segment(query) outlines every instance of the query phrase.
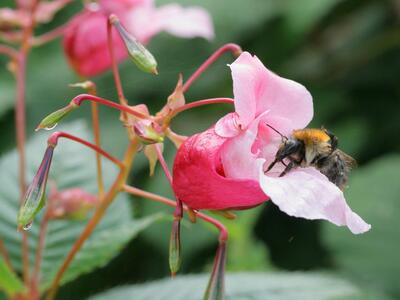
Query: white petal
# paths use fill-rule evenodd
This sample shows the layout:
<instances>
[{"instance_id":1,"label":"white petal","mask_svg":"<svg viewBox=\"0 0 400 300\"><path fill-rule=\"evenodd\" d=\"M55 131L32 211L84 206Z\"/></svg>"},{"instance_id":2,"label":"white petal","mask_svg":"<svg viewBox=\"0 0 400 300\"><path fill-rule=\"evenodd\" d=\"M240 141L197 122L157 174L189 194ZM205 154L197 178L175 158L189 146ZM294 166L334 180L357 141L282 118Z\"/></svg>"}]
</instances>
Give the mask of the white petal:
<instances>
[{"instance_id":1,"label":"white petal","mask_svg":"<svg viewBox=\"0 0 400 300\"><path fill-rule=\"evenodd\" d=\"M288 172L284 177L271 177L266 175L260 169L260 185L262 189L281 210L291 216L300 217L308 219L322 219L327 220L339 226L346 226L355 234L363 233L369 230L371 226L362 220L360 216L353 212L347 204L341 190L316 169L312 168L299 168Z\"/></svg>"}]
</instances>

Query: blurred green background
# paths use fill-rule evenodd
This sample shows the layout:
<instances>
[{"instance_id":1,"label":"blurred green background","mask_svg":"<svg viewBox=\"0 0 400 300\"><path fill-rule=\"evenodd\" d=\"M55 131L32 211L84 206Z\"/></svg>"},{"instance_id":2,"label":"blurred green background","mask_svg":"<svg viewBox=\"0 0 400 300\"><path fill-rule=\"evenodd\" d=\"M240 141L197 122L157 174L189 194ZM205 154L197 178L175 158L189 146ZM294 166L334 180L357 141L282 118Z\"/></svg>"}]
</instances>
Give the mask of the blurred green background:
<instances>
[{"instance_id":1,"label":"blurred green background","mask_svg":"<svg viewBox=\"0 0 400 300\"><path fill-rule=\"evenodd\" d=\"M236 221L224 221L231 233L227 265L229 271L273 272L282 271L322 271L349 282L368 296L359 299L400 299L400 262L398 255L400 244L400 139L400 0L306 0L300 1L240 0L181 0L176 3L201 5L211 13L215 24L216 38L210 43L202 39L184 40L162 33L151 41L149 48L158 60L160 74L156 77L141 73L128 61L120 66L124 88L131 105L145 102L153 113L160 109L175 86L180 71L186 79L215 49L227 42L236 42L245 50L257 55L267 67L284 77L298 81L307 87L314 97L315 116L311 126L326 126L339 137L340 147L358 160L360 166L352 174L346 196L351 207L372 225L372 230L361 236L353 236L347 229L336 227L325 222L309 221L288 217L271 203L239 213ZM61 289L58 299L84 299L91 295L122 284L146 282L168 276L168 242L171 225L168 216L155 223L132 240L108 263L70 282ZM60 40L33 51L29 61L27 87L27 129L29 138L34 136L34 129L43 116L63 106L80 91L69 88L67 84L79 81L65 61ZM185 222L182 235L183 253L182 274L209 272L217 244L217 234L200 223L193 225ZM0 155L4 157L15 148L15 130L13 120L14 80L5 67L7 60L0 56ZM187 102L212 97L232 96L232 84L229 68L225 65L233 60L227 55L206 72L186 95ZM231 109L227 105L214 105L185 112L174 121L173 128L178 133L188 135L205 129ZM116 155L121 155L127 143L124 129L118 121L118 112L101 107L102 141L104 148ZM161 170L157 169L155 176L149 179L147 162L141 155L131 176L131 183L153 192L173 197ZM129 199L133 217L138 219L159 212L171 213L171 209L140 199ZM116 99L111 72L95 77L100 97ZM39 32L44 32L66 21L82 7L77 1L61 12L53 22L39 28ZM90 106L85 105L69 117L68 121L81 120L90 126ZM171 167L175 149L168 141L165 146L165 154ZM41 158L45 144L42 148L36 147L29 155ZM10 170L0 171L16 173L17 165L13 164ZM7 6L11 1L2 1L1 6ZM237 298L242 299L269 299L265 293L265 298ZM155 1L160 5L171 1ZM44 138L48 133L40 133Z\"/></svg>"}]
</instances>

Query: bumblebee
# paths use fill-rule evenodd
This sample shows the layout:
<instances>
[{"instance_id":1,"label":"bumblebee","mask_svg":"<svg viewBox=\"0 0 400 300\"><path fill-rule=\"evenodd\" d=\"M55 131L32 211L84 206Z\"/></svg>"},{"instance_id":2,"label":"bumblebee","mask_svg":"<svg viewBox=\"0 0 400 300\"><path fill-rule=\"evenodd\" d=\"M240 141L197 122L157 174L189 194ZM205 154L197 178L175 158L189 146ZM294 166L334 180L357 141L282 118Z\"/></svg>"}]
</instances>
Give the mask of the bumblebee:
<instances>
[{"instance_id":1,"label":"bumblebee","mask_svg":"<svg viewBox=\"0 0 400 300\"><path fill-rule=\"evenodd\" d=\"M280 175L282 177L295 167L314 167L317 169L342 190L346 187L349 173L356 165L356 161L350 156L338 149L338 138L333 134L324 128L318 129L307 129L294 130L289 137L284 136L268 124L266 125L282 136L282 141L278 150L275 156L275 160L268 166L266 172L270 171L278 161L286 167ZM287 164L284 160L288 162Z\"/></svg>"}]
</instances>

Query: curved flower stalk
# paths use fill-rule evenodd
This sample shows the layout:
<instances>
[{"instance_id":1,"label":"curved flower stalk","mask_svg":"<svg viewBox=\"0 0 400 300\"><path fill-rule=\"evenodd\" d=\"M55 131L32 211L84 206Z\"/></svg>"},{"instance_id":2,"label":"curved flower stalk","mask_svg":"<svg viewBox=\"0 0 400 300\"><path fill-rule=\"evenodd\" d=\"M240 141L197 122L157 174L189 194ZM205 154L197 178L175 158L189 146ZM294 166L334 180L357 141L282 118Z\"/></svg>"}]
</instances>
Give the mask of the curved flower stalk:
<instances>
[{"instance_id":1,"label":"curved flower stalk","mask_svg":"<svg viewBox=\"0 0 400 300\"><path fill-rule=\"evenodd\" d=\"M23 204L20 209L18 216L18 227L25 230L29 230L35 217L45 205L46 199L45 192L46 194L46 187L54 150L58 143L58 140L63 137L82 144L88 147L102 155L114 163L121 168L123 167L123 163L95 145L90 143L75 136L62 132L55 132L48 138L48 145L41 164L25 194Z\"/></svg>"},{"instance_id":2,"label":"curved flower stalk","mask_svg":"<svg viewBox=\"0 0 400 300\"><path fill-rule=\"evenodd\" d=\"M174 189L178 197L192 209L211 209L216 210L248 208L262 203L269 199L283 211L292 216L314 219L324 219L340 226L346 225L355 235L369 230L370 226L349 208L340 189L314 168L296 168L283 177L278 177L282 170L282 166L276 165L268 174L263 173L274 158L281 141L280 135L268 126L271 126L286 136L294 130L304 128L310 121L313 114L312 97L305 87L295 82L278 76L267 69L258 58L245 52L230 66L232 73L235 102L235 112L227 115L218 121L216 125L205 132L196 135L188 139L179 150L174 165Z\"/></svg>"},{"instance_id":3,"label":"curved flower stalk","mask_svg":"<svg viewBox=\"0 0 400 300\"><path fill-rule=\"evenodd\" d=\"M107 19L109 15L115 14L125 26L128 32L134 36L140 43L145 44L149 43L152 37L164 30L173 35L184 38L201 37L208 39L212 39L214 35L213 26L210 16L204 9L197 7L190 7L184 8L176 4L169 4L157 8L152 0L102 0L97 3L88 6L72 20L66 31L64 39L64 49L69 62L78 74L82 76L94 76L110 68L112 63L107 47ZM113 42L116 60L120 62L128 56L124 43L118 35L114 34Z\"/></svg>"}]
</instances>

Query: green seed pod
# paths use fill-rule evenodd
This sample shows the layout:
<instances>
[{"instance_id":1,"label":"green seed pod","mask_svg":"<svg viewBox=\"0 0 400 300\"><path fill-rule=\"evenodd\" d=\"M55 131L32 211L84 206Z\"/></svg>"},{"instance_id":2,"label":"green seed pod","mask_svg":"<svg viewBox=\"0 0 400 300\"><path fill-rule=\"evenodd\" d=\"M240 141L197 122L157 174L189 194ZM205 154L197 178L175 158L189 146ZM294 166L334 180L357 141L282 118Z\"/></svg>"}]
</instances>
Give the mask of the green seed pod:
<instances>
[{"instance_id":1,"label":"green seed pod","mask_svg":"<svg viewBox=\"0 0 400 300\"><path fill-rule=\"evenodd\" d=\"M44 118L40 123L35 130L36 131L43 129L49 130L54 129L61 120L68 115L71 111L75 110L75 109L79 106L72 102L69 105L52 113Z\"/></svg>"},{"instance_id":2,"label":"green seed pod","mask_svg":"<svg viewBox=\"0 0 400 300\"><path fill-rule=\"evenodd\" d=\"M140 69L145 72L157 75L158 74L157 67L157 62L153 55L122 26L120 22L116 16L113 15L109 17L111 23L116 29L120 35L124 42L129 55L132 60L136 65Z\"/></svg>"},{"instance_id":3,"label":"green seed pod","mask_svg":"<svg viewBox=\"0 0 400 300\"><path fill-rule=\"evenodd\" d=\"M54 145L49 145L46 150L41 164L32 182L25 193L23 205L21 207L18 216L17 222L19 228L26 230L30 229L33 220L37 213L42 209L45 204L46 198L45 194L47 181L52 159L54 150Z\"/></svg>"}]
</instances>

